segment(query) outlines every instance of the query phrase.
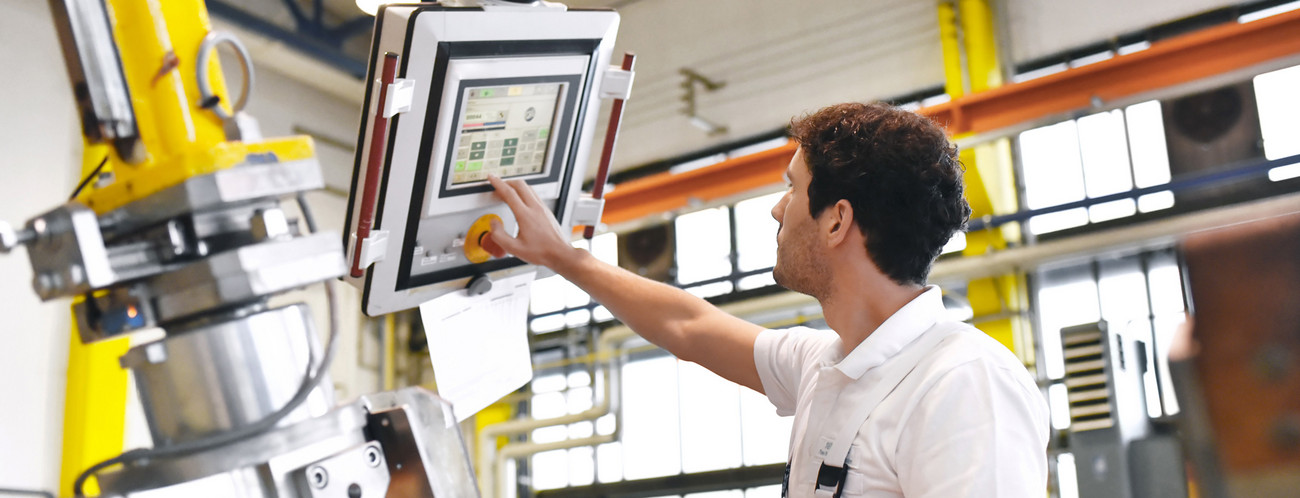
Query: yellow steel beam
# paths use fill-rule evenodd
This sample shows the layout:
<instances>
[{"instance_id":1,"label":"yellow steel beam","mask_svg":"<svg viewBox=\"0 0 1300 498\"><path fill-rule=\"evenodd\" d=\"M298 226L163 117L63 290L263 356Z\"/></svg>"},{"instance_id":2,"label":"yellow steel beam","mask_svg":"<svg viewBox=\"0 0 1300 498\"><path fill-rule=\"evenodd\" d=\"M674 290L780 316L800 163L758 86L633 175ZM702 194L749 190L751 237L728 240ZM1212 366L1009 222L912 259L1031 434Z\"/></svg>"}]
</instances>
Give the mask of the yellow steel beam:
<instances>
[{"instance_id":1,"label":"yellow steel beam","mask_svg":"<svg viewBox=\"0 0 1300 498\"><path fill-rule=\"evenodd\" d=\"M82 471L99 462L118 455L123 450L128 376L117 360L129 349L129 338L123 338L88 344L81 343L74 315L72 321L65 386L62 447L59 486L60 496L73 496L73 483ZM87 144L83 160L82 175L87 175L97 167L101 157L108 152L109 146ZM97 482L92 481L87 484L86 493L98 494Z\"/></svg>"},{"instance_id":2,"label":"yellow steel beam","mask_svg":"<svg viewBox=\"0 0 1300 498\"><path fill-rule=\"evenodd\" d=\"M996 37L990 0L956 0L939 4L940 35L944 56L945 90L954 99L995 88L1003 83L997 50ZM1027 364L1033 361L1032 335L1022 313L1028 308L1024 274L1011 274L997 277L973 280L967 284L967 295L976 319L977 327L1012 350ZM960 159L966 167L966 194L975 218L1018 210L1010 143L1006 138L960 151ZM967 234L966 257L1005 248L1008 241L1018 241L1021 235L1016 227Z\"/></svg>"}]
</instances>

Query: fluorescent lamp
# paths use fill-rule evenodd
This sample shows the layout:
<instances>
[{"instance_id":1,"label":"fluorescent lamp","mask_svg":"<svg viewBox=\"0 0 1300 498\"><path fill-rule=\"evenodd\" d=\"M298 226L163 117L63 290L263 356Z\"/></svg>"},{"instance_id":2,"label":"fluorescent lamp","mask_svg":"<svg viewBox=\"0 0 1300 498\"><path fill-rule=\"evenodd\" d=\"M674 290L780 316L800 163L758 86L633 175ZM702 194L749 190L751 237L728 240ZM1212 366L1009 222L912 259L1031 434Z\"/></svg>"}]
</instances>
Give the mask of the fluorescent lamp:
<instances>
[{"instance_id":1,"label":"fluorescent lamp","mask_svg":"<svg viewBox=\"0 0 1300 498\"><path fill-rule=\"evenodd\" d=\"M354 0L358 8L367 14L373 16L377 13L379 6L391 2L382 0Z\"/></svg>"}]
</instances>

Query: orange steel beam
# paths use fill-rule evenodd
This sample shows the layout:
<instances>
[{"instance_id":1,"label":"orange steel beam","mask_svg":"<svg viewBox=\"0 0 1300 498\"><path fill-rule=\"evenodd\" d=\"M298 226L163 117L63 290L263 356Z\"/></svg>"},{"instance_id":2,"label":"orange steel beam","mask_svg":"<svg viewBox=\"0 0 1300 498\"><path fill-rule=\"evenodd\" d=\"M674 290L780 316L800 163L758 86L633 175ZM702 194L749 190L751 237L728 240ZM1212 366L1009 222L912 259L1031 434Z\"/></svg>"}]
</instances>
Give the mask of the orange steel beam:
<instances>
[{"instance_id":1,"label":"orange steel beam","mask_svg":"<svg viewBox=\"0 0 1300 498\"><path fill-rule=\"evenodd\" d=\"M707 202L782 182L785 170L796 149L795 142L787 145L724 161L708 166L680 173L663 173L619 184L605 196L606 202L602 222L608 224L615 224L634 220L651 215L681 208L700 201Z\"/></svg>"},{"instance_id":2,"label":"orange steel beam","mask_svg":"<svg viewBox=\"0 0 1300 498\"><path fill-rule=\"evenodd\" d=\"M1148 49L1024 82L1005 86L923 109L919 112L945 124L952 135L987 132L1048 116L1091 107L1093 100L1110 101L1246 68L1300 52L1300 10L1246 23L1220 25L1152 44Z\"/></svg>"},{"instance_id":3,"label":"orange steel beam","mask_svg":"<svg viewBox=\"0 0 1300 498\"><path fill-rule=\"evenodd\" d=\"M1245 68L1300 53L1300 10L1246 23L1221 25L1154 43L1147 49L1021 83L1007 85L922 109L918 111L945 125L951 135L988 132L1055 115L1092 107L1094 99L1117 100ZM620 184L606 196L603 223L614 224L685 207L692 203L713 201L781 182L783 173L796 148L793 144L733 159L684 173L663 173Z\"/></svg>"}]
</instances>

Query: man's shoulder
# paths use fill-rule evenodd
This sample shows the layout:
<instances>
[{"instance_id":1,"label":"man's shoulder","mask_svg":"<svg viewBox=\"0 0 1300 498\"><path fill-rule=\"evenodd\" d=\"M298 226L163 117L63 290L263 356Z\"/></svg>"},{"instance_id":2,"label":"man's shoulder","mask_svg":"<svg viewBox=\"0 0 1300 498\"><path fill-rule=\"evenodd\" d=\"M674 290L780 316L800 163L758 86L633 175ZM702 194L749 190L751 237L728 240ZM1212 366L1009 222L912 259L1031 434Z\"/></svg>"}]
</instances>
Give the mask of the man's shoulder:
<instances>
[{"instance_id":1,"label":"man's shoulder","mask_svg":"<svg viewBox=\"0 0 1300 498\"><path fill-rule=\"evenodd\" d=\"M767 329L761 333L756 344L756 353L760 356L769 356L781 363L797 363L801 365L809 364L826 355L828 350L833 350L839 346L839 336L832 331L802 326L797 326L788 328L776 329Z\"/></svg>"},{"instance_id":2,"label":"man's shoulder","mask_svg":"<svg viewBox=\"0 0 1300 498\"><path fill-rule=\"evenodd\" d=\"M792 336L803 337L813 340L829 340L839 337L834 331L825 329L819 329L806 326L794 326L780 329L767 329L778 333L787 334Z\"/></svg>"},{"instance_id":3,"label":"man's shoulder","mask_svg":"<svg viewBox=\"0 0 1300 498\"><path fill-rule=\"evenodd\" d=\"M1029 369L1004 345L983 332L967 324L961 324L956 332L941 343L918 366L911 376L912 388L919 396L913 398L914 402L923 405L937 403L962 403L971 398L990 396L1026 409L1025 413L1042 420L1046 417L1046 404ZM940 384L946 387L936 389Z\"/></svg>"},{"instance_id":4,"label":"man's shoulder","mask_svg":"<svg viewBox=\"0 0 1300 498\"><path fill-rule=\"evenodd\" d=\"M813 348L819 349L823 349L831 346L837 342L839 338L837 334L830 330L820 329L804 326L797 326L788 328L774 329L767 329L763 333L782 340L801 343Z\"/></svg>"},{"instance_id":5,"label":"man's shoulder","mask_svg":"<svg viewBox=\"0 0 1300 498\"><path fill-rule=\"evenodd\" d=\"M939 325L956 328L955 332L936 347L924 362L926 370L933 374L941 374L967 364L975 363L1007 371L1018 377L1029 377L1028 371L1022 362L1004 345L978 329L968 324L959 322L946 322Z\"/></svg>"}]
</instances>

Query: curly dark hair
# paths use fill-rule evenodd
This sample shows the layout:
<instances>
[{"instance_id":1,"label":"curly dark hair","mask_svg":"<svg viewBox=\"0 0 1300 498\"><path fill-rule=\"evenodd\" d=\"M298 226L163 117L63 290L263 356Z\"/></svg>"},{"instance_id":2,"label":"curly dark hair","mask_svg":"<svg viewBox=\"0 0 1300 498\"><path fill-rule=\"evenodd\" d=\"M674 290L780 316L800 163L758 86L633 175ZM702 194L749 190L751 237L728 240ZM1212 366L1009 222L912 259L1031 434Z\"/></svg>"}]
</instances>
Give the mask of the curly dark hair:
<instances>
[{"instance_id":1,"label":"curly dark hair","mask_svg":"<svg viewBox=\"0 0 1300 498\"><path fill-rule=\"evenodd\" d=\"M898 283L924 285L934 260L954 233L964 228L972 210L963 195L963 167L958 158L956 147L948 139L943 128L926 117L884 104L847 103L824 108L810 115L792 120L790 134L799 144L811 174L808 192L810 214L815 217L842 198L849 201L860 229L865 233L867 254L882 272Z\"/></svg>"}]
</instances>

